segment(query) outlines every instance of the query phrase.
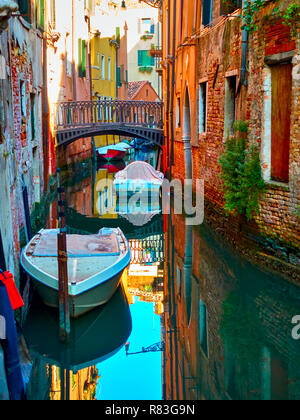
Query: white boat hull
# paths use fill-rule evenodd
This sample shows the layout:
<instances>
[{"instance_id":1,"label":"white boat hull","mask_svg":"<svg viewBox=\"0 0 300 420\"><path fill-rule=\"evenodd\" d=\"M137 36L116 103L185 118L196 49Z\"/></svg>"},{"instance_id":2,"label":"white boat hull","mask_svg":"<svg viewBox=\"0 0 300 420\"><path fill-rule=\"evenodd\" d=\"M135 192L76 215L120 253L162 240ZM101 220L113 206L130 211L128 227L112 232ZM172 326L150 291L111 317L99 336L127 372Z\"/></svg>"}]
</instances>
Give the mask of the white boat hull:
<instances>
[{"instance_id":1,"label":"white boat hull","mask_svg":"<svg viewBox=\"0 0 300 420\"><path fill-rule=\"evenodd\" d=\"M70 312L72 318L76 318L94 309L99 306L106 304L112 297L120 285L122 274L130 262L130 253L129 244L120 229L114 231L118 233L119 246L122 245L122 250L119 255L74 257L68 259L69 294ZM27 246L23 251L21 259L21 263L24 269L31 277L42 300L48 307L59 308L58 283L58 262L56 256L38 257L32 254L32 250L36 241L46 232L54 234L58 231L41 231Z\"/></svg>"}]
</instances>

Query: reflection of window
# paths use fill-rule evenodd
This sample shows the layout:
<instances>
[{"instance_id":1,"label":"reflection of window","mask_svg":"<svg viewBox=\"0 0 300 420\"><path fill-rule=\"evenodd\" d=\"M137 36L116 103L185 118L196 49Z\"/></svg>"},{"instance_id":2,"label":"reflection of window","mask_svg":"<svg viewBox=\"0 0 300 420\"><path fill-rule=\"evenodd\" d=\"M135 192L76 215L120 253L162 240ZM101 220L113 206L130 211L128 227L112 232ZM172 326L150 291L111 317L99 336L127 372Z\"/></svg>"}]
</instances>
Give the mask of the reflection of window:
<instances>
[{"instance_id":1,"label":"reflection of window","mask_svg":"<svg viewBox=\"0 0 300 420\"><path fill-rule=\"evenodd\" d=\"M148 50L139 50L138 53L138 66L140 67L144 67L155 66L155 58L150 56Z\"/></svg>"},{"instance_id":2,"label":"reflection of window","mask_svg":"<svg viewBox=\"0 0 300 420\"><path fill-rule=\"evenodd\" d=\"M206 356L208 357L208 324L207 313L207 309L204 303L200 299L200 344L203 351Z\"/></svg>"},{"instance_id":3,"label":"reflection of window","mask_svg":"<svg viewBox=\"0 0 300 420\"><path fill-rule=\"evenodd\" d=\"M177 286L178 294L181 295L182 279L182 272L179 266L177 266L176 271L176 282Z\"/></svg>"}]
</instances>

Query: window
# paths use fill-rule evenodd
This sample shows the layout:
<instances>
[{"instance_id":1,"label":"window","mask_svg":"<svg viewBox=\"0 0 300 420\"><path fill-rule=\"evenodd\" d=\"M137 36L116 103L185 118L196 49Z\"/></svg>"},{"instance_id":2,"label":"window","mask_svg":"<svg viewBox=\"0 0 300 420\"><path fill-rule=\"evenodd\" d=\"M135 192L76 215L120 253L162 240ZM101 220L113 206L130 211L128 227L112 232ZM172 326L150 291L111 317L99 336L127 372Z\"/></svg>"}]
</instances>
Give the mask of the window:
<instances>
[{"instance_id":1,"label":"window","mask_svg":"<svg viewBox=\"0 0 300 420\"><path fill-rule=\"evenodd\" d=\"M26 90L25 83L24 81L20 81L20 99L21 115L22 117L26 117Z\"/></svg>"},{"instance_id":2,"label":"window","mask_svg":"<svg viewBox=\"0 0 300 420\"><path fill-rule=\"evenodd\" d=\"M154 34L155 32L155 26L153 20L150 18L142 18L140 22L140 29L139 33L148 34Z\"/></svg>"},{"instance_id":3,"label":"window","mask_svg":"<svg viewBox=\"0 0 300 420\"><path fill-rule=\"evenodd\" d=\"M31 115L31 132L32 140L35 140L36 134L36 121L35 114L36 110L35 109L35 96L36 95L32 94L30 96Z\"/></svg>"},{"instance_id":4,"label":"window","mask_svg":"<svg viewBox=\"0 0 300 420\"><path fill-rule=\"evenodd\" d=\"M199 87L199 134L204 134L207 130L207 90L208 84L206 81L205 83L201 83Z\"/></svg>"},{"instance_id":5,"label":"window","mask_svg":"<svg viewBox=\"0 0 300 420\"><path fill-rule=\"evenodd\" d=\"M81 78L85 78L86 76L86 70L87 66L86 53L87 53L86 42L85 40L79 39L78 42L78 69L79 77Z\"/></svg>"},{"instance_id":6,"label":"window","mask_svg":"<svg viewBox=\"0 0 300 420\"><path fill-rule=\"evenodd\" d=\"M5 80L6 78L6 71L7 73L6 66L6 61L3 55L2 56L0 52L0 80Z\"/></svg>"},{"instance_id":7,"label":"window","mask_svg":"<svg viewBox=\"0 0 300 420\"><path fill-rule=\"evenodd\" d=\"M207 309L204 303L200 299L200 345L205 355L208 357L208 324L207 313Z\"/></svg>"},{"instance_id":8,"label":"window","mask_svg":"<svg viewBox=\"0 0 300 420\"><path fill-rule=\"evenodd\" d=\"M225 107L224 130L224 134L225 138L234 135L234 124L236 120L236 94L237 82L237 78L238 77L235 76L226 78L225 95Z\"/></svg>"},{"instance_id":9,"label":"window","mask_svg":"<svg viewBox=\"0 0 300 420\"><path fill-rule=\"evenodd\" d=\"M111 58L108 58L108 80L111 81Z\"/></svg>"},{"instance_id":10,"label":"window","mask_svg":"<svg viewBox=\"0 0 300 420\"><path fill-rule=\"evenodd\" d=\"M66 59L67 63L66 68L67 75L68 77L72 77L72 40L71 36L67 36L66 39L66 51L65 56L66 54Z\"/></svg>"},{"instance_id":11,"label":"window","mask_svg":"<svg viewBox=\"0 0 300 420\"><path fill-rule=\"evenodd\" d=\"M176 127L179 128L181 127L181 99L179 96L177 99L176 116Z\"/></svg>"},{"instance_id":12,"label":"window","mask_svg":"<svg viewBox=\"0 0 300 420\"><path fill-rule=\"evenodd\" d=\"M222 1L221 6L221 15L226 15L231 14L236 10L243 7L243 0L235 0L237 1L229 2Z\"/></svg>"},{"instance_id":13,"label":"window","mask_svg":"<svg viewBox=\"0 0 300 420\"><path fill-rule=\"evenodd\" d=\"M211 24L212 23L213 13L213 0L203 0L203 18L202 22L203 26L207 26Z\"/></svg>"},{"instance_id":14,"label":"window","mask_svg":"<svg viewBox=\"0 0 300 420\"><path fill-rule=\"evenodd\" d=\"M29 0L18 0L19 10L20 13L24 19L31 23L31 1Z\"/></svg>"},{"instance_id":15,"label":"window","mask_svg":"<svg viewBox=\"0 0 300 420\"><path fill-rule=\"evenodd\" d=\"M105 57L103 54L101 57L101 76L102 80L105 80Z\"/></svg>"},{"instance_id":16,"label":"window","mask_svg":"<svg viewBox=\"0 0 300 420\"><path fill-rule=\"evenodd\" d=\"M138 66L141 67L148 67L155 66L155 58L150 56L149 54L149 50L139 50L138 53Z\"/></svg>"},{"instance_id":17,"label":"window","mask_svg":"<svg viewBox=\"0 0 300 420\"><path fill-rule=\"evenodd\" d=\"M39 0L38 5L38 26L43 29L44 29L45 19L45 7L44 0Z\"/></svg>"},{"instance_id":18,"label":"window","mask_svg":"<svg viewBox=\"0 0 300 420\"><path fill-rule=\"evenodd\" d=\"M272 99L271 133L271 179L275 181L283 182L287 183L289 180L289 162L290 140L291 118L292 90L292 71L293 67L291 63L287 63L285 64L276 65L271 67Z\"/></svg>"},{"instance_id":19,"label":"window","mask_svg":"<svg viewBox=\"0 0 300 420\"><path fill-rule=\"evenodd\" d=\"M51 0L50 5L50 9L51 25L52 29L55 29L56 27L56 0Z\"/></svg>"}]
</instances>

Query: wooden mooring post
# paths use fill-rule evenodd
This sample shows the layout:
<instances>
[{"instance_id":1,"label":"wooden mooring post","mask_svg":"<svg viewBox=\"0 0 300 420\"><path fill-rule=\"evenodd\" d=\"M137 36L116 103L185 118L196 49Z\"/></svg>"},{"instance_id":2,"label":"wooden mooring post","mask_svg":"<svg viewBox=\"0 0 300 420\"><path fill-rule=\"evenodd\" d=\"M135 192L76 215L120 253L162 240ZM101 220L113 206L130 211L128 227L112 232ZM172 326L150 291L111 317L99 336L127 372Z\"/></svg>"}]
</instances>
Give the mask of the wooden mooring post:
<instances>
[{"instance_id":1,"label":"wooden mooring post","mask_svg":"<svg viewBox=\"0 0 300 420\"><path fill-rule=\"evenodd\" d=\"M59 231L58 234L58 257L59 301L59 321L60 337L62 341L68 341L71 332L70 319L69 292L68 271L67 239L66 222L65 212L66 208L65 197L65 189L60 184L60 169L57 169L58 200Z\"/></svg>"}]
</instances>

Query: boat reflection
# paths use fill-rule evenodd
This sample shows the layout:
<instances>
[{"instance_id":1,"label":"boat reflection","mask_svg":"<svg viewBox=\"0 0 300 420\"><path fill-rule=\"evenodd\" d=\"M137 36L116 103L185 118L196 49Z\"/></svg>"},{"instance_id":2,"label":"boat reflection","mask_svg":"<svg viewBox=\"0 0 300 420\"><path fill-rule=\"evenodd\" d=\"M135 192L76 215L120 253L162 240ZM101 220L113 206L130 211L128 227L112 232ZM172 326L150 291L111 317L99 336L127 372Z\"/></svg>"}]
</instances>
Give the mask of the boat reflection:
<instances>
[{"instance_id":1,"label":"boat reflection","mask_svg":"<svg viewBox=\"0 0 300 420\"><path fill-rule=\"evenodd\" d=\"M166 251L169 262L165 280L165 310L163 326L166 345L163 374L164 378L164 399L172 400L300 400L300 342L292 339L292 320L295 315L300 313L300 293L299 289L273 273L263 271L249 263L222 241L209 227L204 225L199 228L187 226L184 217L172 214L166 236Z\"/></svg>"},{"instance_id":2,"label":"boat reflection","mask_svg":"<svg viewBox=\"0 0 300 420\"><path fill-rule=\"evenodd\" d=\"M109 303L102 307L76 320L72 320L71 327L71 336L68 344L63 344L59 339L59 333L57 312L40 305L33 307L24 326L24 335L30 347L30 353L34 359L34 370L28 389L28 396L33 395L37 399L37 392L41 399L53 399L53 386L55 386L56 399L67 399L95 398L95 393L99 378L96 365L112 357L124 347L132 331L132 320L128 301L124 289L120 287ZM74 395L76 387L78 392ZM81 381L84 376L85 382Z\"/></svg>"}]
</instances>

